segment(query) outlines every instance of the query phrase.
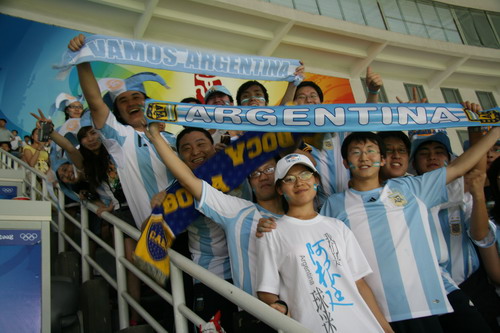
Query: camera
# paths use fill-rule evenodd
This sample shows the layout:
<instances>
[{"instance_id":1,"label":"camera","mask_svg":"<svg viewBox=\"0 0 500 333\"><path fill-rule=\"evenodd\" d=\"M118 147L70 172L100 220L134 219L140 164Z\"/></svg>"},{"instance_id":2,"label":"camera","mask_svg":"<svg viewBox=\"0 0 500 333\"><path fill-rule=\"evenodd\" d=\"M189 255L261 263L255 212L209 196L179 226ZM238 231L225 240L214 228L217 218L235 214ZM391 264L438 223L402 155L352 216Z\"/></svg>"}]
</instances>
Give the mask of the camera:
<instances>
[{"instance_id":1,"label":"camera","mask_svg":"<svg viewBox=\"0 0 500 333\"><path fill-rule=\"evenodd\" d=\"M46 142L50 139L50 135L53 129L53 127L52 123L46 122L41 122L40 124L41 126L38 131L38 135L39 139L37 139L41 142Z\"/></svg>"}]
</instances>

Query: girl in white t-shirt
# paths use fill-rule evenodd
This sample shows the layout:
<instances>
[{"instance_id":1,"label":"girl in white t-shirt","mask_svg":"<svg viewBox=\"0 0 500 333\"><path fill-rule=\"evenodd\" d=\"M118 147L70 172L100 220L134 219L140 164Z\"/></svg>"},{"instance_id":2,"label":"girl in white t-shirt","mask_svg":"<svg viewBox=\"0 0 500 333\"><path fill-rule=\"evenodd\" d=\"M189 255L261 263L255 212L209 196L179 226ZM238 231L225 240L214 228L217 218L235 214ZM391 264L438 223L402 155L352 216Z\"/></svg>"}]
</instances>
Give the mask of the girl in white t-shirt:
<instances>
[{"instance_id":1,"label":"girl in white t-shirt","mask_svg":"<svg viewBox=\"0 0 500 333\"><path fill-rule=\"evenodd\" d=\"M393 332L382 314L370 289L363 279L371 270L354 236L345 224L336 219L319 215L314 209L314 202L320 181L316 168L304 154L288 154L277 163L275 174L275 183L278 193L284 197L287 204L285 215L277 221L275 230L267 233L257 241L258 255L257 289L259 298L272 307L292 317L314 332Z\"/></svg>"}]
</instances>

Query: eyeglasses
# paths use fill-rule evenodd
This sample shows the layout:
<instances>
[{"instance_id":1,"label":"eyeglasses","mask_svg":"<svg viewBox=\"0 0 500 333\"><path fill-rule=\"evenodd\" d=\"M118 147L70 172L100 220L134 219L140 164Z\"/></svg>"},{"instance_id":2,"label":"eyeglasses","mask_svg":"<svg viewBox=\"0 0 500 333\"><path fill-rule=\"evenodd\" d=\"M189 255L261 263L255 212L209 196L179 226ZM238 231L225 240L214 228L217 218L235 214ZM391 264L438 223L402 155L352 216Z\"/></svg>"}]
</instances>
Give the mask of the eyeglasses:
<instances>
[{"instance_id":1,"label":"eyeglasses","mask_svg":"<svg viewBox=\"0 0 500 333\"><path fill-rule=\"evenodd\" d=\"M72 105L68 106L68 108L73 109L79 110L83 110L83 106L77 105Z\"/></svg>"},{"instance_id":2,"label":"eyeglasses","mask_svg":"<svg viewBox=\"0 0 500 333\"><path fill-rule=\"evenodd\" d=\"M302 172L296 176L294 175L289 175L284 177L281 181L285 184L295 184L298 178L299 179L305 181L311 179L314 174L313 172L309 171L304 171Z\"/></svg>"},{"instance_id":3,"label":"eyeglasses","mask_svg":"<svg viewBox=\"0 0 500 333\"><path fill-rule=\"evenodd\" d=\"M350 151L349 151L348 155L351 157L355 158L359 158L364 152L368 157L374 157L381 153L380 152L376 150L372 149L368 149L367 151L363 151L359 149L354 149Z\"/></svg>"},{"instance_id":4,"label":"eyeglasses","mask_svg":"<svg viewBox=\"0 0 500 333\"><path fill-rule=\"evenodd\" d=\"M400 155L406 155L408 154L408 150L404 149L386 149L386 154L393 154L398 153Z\"/></svg>"},{"instance_id":5,"label":"eyeglasses","mask_svg":"<svg viewBox=\"0 0 500 333\"><path fill-rule=\"evenodd\" d=\"M257 170L253 172L250 174L250 178L257 178L261 176L262 174L271 175L269 174L274 174L275 170L275 167L270 167L261 171Z\"/></svg>"}]
</instances>

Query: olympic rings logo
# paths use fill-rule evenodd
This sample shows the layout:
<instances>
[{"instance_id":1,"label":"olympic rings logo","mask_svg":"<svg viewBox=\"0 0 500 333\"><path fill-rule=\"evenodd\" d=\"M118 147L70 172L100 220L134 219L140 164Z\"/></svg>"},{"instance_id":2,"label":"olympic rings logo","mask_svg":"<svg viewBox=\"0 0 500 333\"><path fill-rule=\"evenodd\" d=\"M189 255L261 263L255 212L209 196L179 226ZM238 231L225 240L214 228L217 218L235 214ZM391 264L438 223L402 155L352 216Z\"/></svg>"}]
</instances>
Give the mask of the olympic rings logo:
<instances>
[{"instance_id":1,"label":"olympic rings logo","mask_svg":"<svg viewBox=\"0 0 500 333\"><path fill-rule=\"evenodd\" d=\"M39 236L35 233L21 233L20 236L21 239L25 241L34 241Z\"/></svg>"},{"instance_id":2,"label":"olympic rings logo","mask_svg":"<svg viewBox=\"0 0 500 333\"><path fill-rule=\"evenodd\" d=\"M14 188L2 188L2 190L1 188L2 192L7 193L12 193L14 192Z\"/></svg>"}]
</instances>

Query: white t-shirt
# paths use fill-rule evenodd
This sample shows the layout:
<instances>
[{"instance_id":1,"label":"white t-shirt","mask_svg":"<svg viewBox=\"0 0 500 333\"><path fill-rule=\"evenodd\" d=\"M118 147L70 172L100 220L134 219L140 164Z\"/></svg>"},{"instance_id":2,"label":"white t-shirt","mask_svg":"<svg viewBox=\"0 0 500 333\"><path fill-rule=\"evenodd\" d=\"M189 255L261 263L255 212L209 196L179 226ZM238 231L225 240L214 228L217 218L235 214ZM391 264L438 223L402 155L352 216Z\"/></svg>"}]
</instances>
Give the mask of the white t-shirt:
<instances>
[{"instance_id":1,"label":"white t-shirt","mask_svg":"<svg viewBox=\"0 0 500 333\"><path fill-rule=\"evenodd\" d=\"M258 255L257 270L257 291L275 294L287 303L291 316L313 332L384 332L357 289L356 281L372 272L354 236L344 223L336 219L319 215L309 220L296 219L285 215L277 221L277 228L257 241Z\"/></svg>"},{"instance_id":2,"label":"white t-shirt","mask_svg":"<svg viewBox=\"0 0 500 333\"><path fill-rule=\"evenodd\" d=\"M17 150L22 142L22 140L20 136L15 136L14 140L10 141L12 150Z\"/></svg>"}]
</instances>

